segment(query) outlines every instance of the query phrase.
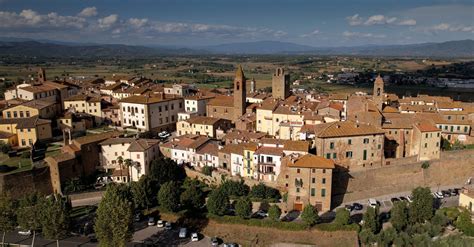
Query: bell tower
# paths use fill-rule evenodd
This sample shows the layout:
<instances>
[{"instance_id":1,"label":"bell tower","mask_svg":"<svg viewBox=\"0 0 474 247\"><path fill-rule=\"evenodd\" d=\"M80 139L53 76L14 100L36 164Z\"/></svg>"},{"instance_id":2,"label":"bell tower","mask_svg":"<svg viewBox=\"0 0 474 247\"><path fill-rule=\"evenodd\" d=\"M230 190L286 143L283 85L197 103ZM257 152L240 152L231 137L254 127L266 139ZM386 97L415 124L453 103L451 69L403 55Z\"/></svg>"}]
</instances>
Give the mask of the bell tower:
<instances>
[{"instance_id":1,"label":"bell tower","mask_svg":"<svg viewBox=\"0 0 474 247\"><path fill-rule=\"evenodd\" d=\"M290 78L289 74L285 73L284 69L282 68L277 68L272 78L272 97L276 99L285 99L290 96Z\"/></svg>"},{"instance_id":2,"label":"bell tower","mask_svg":"<svg viewBox=\"0 0 474 247\"><path fill-rule=\"evenodd\" d=\"M379 110L382 111L383 104L384 100L384 82L381 76L379 74L376 79L375 79L373 91L373 100Z\"/></svg>"},{"instance_id":3,"label":"bell tower","mask_svg":"<svg viewBox=\"0 0 474 247\"><path fill-rule=\"evenodd\" d=\"M246 104L246 81L241 65L239 65L237 69L234 81L234 98L233 121L235 121L241 117L245 112Z\"/></svg>"},{"instance_id":4,"label":"bell tower","mask_svg":"<svg viewBox=\"0 0 474 247\"><path fill-rule=\"evenodd\" d=\"M39 68L38 71L38 81L41 82L45 82L46 80L46 74L44 69L43 68Z\"/></svg>"}]
</instances>

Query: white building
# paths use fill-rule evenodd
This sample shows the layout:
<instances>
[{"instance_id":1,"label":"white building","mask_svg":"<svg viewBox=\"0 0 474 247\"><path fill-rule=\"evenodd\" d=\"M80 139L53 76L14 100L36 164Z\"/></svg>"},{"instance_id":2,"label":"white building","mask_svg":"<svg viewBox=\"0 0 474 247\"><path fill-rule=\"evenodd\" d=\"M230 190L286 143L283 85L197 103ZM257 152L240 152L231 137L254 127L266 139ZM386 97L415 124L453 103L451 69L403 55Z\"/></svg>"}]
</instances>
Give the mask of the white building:
<instances>
[{"instance_id":1,"label":"white building","mask_svg":"<svg viewBox=\"0 0 474 247\"><path fill-rule=\"evenodd\" d=\"M100 143L102 152L101 157L101 167L106 171L112 170L113 172L112 179L117 182L128 182L128 177L130 174L131 181L138 181L142 175L149 173L151 162L156 159L157 159L160 153L159 148L159 140L153 139L120 138L110 138ZM122 165L119 161L119 157L122 157ZM132 166L127 167L128 160Z\"/></svg>"}]
</instances>

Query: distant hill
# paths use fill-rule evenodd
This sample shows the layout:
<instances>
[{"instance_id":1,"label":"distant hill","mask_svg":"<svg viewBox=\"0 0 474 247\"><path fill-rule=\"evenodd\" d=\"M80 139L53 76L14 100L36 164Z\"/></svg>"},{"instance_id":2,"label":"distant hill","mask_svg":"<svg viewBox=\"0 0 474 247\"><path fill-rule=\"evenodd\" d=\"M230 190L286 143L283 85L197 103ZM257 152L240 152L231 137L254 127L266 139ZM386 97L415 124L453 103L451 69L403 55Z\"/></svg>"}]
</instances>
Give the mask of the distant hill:
<instances>
[{"instance_id":1,"label":"distant hill","mask_svg":"<svg viewBox=\"0 0 474 247\"><path fill-rule=\"evenodd\" d=\"M196 51L184 48L178 49L155 48L140 46L133 46L117 44L103 44L91 45L49 43L34 41L22 41L18 42L12 41L0 41L0 55L21 56L54 57L143 57L176 54L192 54Z\"/></svg>"},{"instance_id":2,"label":"distant hill","mask_svg":"<svg viewBox=\"0 0 474 247\"><path fill-rule=\"evenodd\" d=\"M315 49L314 47L296 44L295 43L274 41L257 41L255 42L233 43L202 47L202 49L213 53L230 54L279 54L301 52L307 52L311 51Z\"/></svg>"},{"instance_id":3,"label":"distant hill","mask_svg":"<svg viewBox=\"0 0 474 247\"><path fill-rule=\"evenodd\" d=\"M451 41L439 43L429 43L402 45L370 45L350 47L314 47L287 42L271 41L263 41L225 44L209 46L189 48L158 46L136 46L116 44L86 44L56 41L39 41L17 38L0 38L0 55L50 57L144 57L164 55L192 55L215 54L297 54L320 55L344 55L377 56L416 57L474 57L474 40L469 40Z\"/></svg>"}]
</instances>

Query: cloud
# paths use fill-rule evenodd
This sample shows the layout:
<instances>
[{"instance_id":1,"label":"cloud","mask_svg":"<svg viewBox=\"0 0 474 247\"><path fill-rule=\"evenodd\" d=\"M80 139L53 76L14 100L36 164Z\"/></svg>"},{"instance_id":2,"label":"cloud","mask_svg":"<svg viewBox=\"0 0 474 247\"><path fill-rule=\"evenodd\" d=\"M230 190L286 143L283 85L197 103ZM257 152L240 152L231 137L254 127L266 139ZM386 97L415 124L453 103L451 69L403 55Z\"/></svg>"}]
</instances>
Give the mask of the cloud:
<instances>
[{"instance_id":1,"label":"cloud","mask_svg":"<svg viewBox=\"0 0 474 247\"><path fill-rule=\"evenodd\" d=\"M346 19L351 26L356 26L363 25L367 26L378 25L390 25L411 26L416 25L416 20L412 19L406 19L400 20L399 18L395 17L390 17L383 15L380 14L371 16L366 19L362 17L359 16L359 14L354 14L356 15L346 17Z\"/></svg>"},{"instance_id":2,"label":"cloud","mask_svg":"<svg viewBox=\"0 0 474 247\"><path fill-rule=\"evenodd\" d=\"M78 15L78 16L85 17L89 17L96 16L98 14L97 9L96 7L86 7L88 8L84 8Z\"/></svg>"},{"instance_id":3,"label":"cloud","mask_svg":"<svg viewBox=\"0 0 474 247\"><path fill-rule=\"evenodd\" d=\"M406 26L413 26L417 24L417 21L413 19L404 19L406 20L401 20L401 21L397 23L397 25Z\"/></svg>"},{"instance_id":4,"label":"cloud","mask_svg":"<svg viewBox=\"0 0 474 247\"><path fill-rule=\"evenodd\" d=\"M148 19L144 18L145 19L131 18L128 21L128 23L134 27L139 28L145 25L148 21Z\"/></svg>"},{"instance_id":5,"label":"cloud","mask_svg":"<svg viewBox=\"0 0 474 247\"><path fill-rule=\"evenodd\" d=\"M428 28L428 31L432 31L437 32L441 31L458 32L469 32L474 33L474 26L456 25L454 25L446 23L442 23L435 25Z\"/></svg>"},{"instance_id":6,"label":"cloud","mask_svg":"<svg viewBox=\"0 0 474 247\"><path fill-rule=\"evenodd\" d=\"M320 32L320 31L316 29L317 30L312 31L312 32L300 35L300 37L304 38L309 37L315 36L321 33Z\"/></svg>"},{"instance_id":7,"label":"cloud","mask_svg":"<svg viewBox=\"0 0 474 247\"><path fill-rule=\"evenodd\" d=\"M46 31L46 30L50 29L67 28L73 27L78 28L82 28L86 26L86 22L84 18L75 16L62 16L57 13L53 12L43 15L37 13L37 12L30 9L25 9L27 10L22 10L19 14L15 12L4 12L0 11L0 28L14 29L27 28L40 28Z\"/></svg>"},{"instance_id":8,"label":"cloud","mask_svg":"<svg viewBox=\"0 0 474 247\"><path fill-rule=\"evenodd\" d=\"M118 21L118 16L117 14L113 14L106 17L98 19L98 23L99 27L105 29L109 28L113 25Z\"/></svg>"},{"instance_id":9,"label":"cloud","mask_svg":"<svg viewBox=\"0 0 474 247\"><path fill-rule=\"evenodd\" d=\"M346 19L351 26L361 25L363 22L362 18L358 15L360 14L354 14L356 15L346 17Z\"/></svg>"},{"instance_id":10,"label":"cloud","mask_svg":"<svg viewBox=\"0 0 474 247\"><path fill-rule=\"evenodd\" d=\"M350 38L352 37L357 38L375 38L379 39L386 38L386 35L380 34L366 33L356 32L352 32L346 31L341 34L345 37Z\"/></svg>"}]
</instances>

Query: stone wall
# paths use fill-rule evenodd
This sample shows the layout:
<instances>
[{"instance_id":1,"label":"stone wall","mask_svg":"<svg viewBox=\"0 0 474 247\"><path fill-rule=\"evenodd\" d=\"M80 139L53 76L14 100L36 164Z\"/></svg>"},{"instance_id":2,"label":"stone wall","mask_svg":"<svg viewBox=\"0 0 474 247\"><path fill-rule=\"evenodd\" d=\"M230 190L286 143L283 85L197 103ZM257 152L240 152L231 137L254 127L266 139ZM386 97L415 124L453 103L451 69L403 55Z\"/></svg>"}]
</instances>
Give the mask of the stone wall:
<instances>
[{"instance_id":1,"label":"stone wall","mask_svg":"<svg viewBox=\"0 0 474 247\"><path fill-rule=\"evenodd\" d=\"M50 177L49 167L42 167L40 168L36 168L31 170L13 173L0 175L0 193L6 193L15 198L21 197L34 192L38 192L44 194L52 194L52 189Z\"/></svg>"},{"instance_id":2,"label":"stone wall","mask_svg":"<svg viewBox=\"0 0 474 247\"><path fill-rule=\"evenodd\" d=\"M443 152L440 159L435 161L430 161L430 166L427 170L421 168L422 161L408 164L402 164L386 166L379 168L362 171L354 171L349 173L342 171L335 172L333 180L333 198L332 207L338 206L340 203L400 192L409 191L418 186L427 186L431 187L455 185L463 185L469 177L474 177L474 150L462 150L458 151Z\"/></svg>"}]
</instances>

